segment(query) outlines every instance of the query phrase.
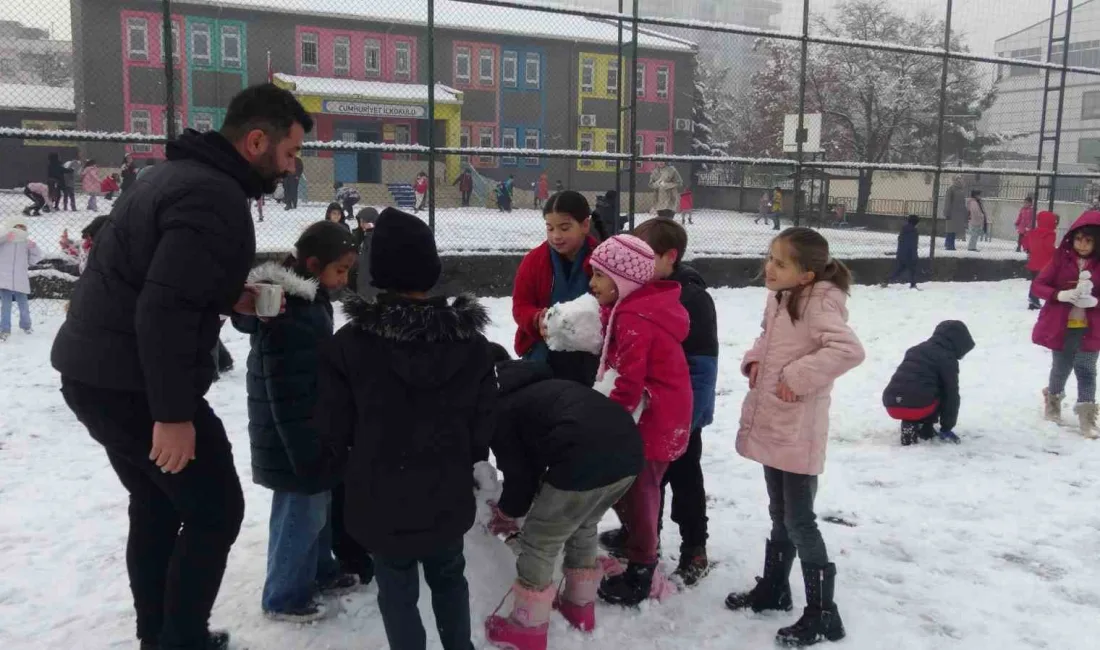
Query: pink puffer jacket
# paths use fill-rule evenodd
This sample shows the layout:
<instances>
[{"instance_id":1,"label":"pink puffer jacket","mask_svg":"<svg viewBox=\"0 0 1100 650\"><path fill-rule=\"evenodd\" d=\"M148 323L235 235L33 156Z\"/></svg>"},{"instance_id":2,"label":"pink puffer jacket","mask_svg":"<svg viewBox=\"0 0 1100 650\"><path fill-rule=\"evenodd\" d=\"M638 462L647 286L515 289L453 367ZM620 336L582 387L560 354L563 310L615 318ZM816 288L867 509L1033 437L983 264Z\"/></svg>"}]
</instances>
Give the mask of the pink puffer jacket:
<instances>
[{"instance_id":1,"label":"pink puffer jacket","mask_svg":"<svg viewBox=\"0 0 1100 650\"><path fill-rule=\"evenodd\" d=\"M830 282L817 282L800 300L801 317L793 323L788 313L789 292L778 294L769 292L763 324L764 331L742 361L741 370L747 377L752 364L759 363L757 382L744 400L736 448L741 455L773 468L804 475L818 475L823 472L828 434L830 395L834 380L861 363L865 356L861 342L847 324L846 294ZM796 403L783 402L776 394L780 379L800 398Z\"/></svg>"}]
</instances>

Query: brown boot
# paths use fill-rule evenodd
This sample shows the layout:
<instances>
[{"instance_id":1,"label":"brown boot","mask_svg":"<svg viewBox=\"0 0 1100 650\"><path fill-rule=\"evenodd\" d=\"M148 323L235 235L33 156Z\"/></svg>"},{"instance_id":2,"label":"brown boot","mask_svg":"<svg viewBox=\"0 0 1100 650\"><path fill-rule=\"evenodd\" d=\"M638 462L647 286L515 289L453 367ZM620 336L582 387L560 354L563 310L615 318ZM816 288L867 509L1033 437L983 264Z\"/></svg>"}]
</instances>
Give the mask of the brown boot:
<instances>
[{"instance_id":1,"label":"brown boot","mask_svg":"<svg viewBox=\"0 0 1100 650\"><path fill-rule=\"evenodd\" d=\"M1098 410L1097 404L1093 403L1079 403L1074 407L1074 411L1078 417L1081 433L1085 438L1095 439L1099 437L1096 430Z\"/></svg>"},{"instance_id":2,"label":"brown boot","mask_svg":"<svg viewBox=\"0 0 1100 650\"><path fill-rule=\"evenodd\" d=\"M1050 394L1048 389L1044 388L1042 392L1044 397L1045 407L1044 415L1045 419L1055 422L1061 422L1061 413L1062 401L1064 398L1064 394Z\"/></svg>"}]
</instances>

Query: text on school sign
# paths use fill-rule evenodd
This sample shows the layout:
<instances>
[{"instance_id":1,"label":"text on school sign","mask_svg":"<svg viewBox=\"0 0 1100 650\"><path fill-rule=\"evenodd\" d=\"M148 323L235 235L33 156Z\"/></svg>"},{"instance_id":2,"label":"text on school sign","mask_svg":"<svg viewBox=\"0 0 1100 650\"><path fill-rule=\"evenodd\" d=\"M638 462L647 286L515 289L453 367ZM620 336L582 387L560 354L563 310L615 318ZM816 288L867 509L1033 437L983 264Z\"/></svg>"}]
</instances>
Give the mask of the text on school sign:
<instances>
[{"instance_id":1,"label":"text on school sign","mask_svg":"<svg viewBox=\"0 0 1100 650\"><path fill-rule=\"evenodd\" d=\"M427 117L427 110L424 106L416 105L402 105L367 103L331 100L324 100L322 107L323 113L346 115L352 115L372 117L379 117L423 119Z\"/></svg>"}]
</instances>

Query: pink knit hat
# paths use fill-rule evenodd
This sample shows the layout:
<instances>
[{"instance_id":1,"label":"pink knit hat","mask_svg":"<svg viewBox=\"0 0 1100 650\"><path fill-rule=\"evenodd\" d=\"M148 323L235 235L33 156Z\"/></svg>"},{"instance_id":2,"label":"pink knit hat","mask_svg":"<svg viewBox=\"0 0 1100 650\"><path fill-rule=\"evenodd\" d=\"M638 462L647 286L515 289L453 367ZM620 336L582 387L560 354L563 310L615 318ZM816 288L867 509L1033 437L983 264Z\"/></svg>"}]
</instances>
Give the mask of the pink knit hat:
<instances>
[{"instance_id":1,"label":"pink knit hat","mask_svg":"<svg viewBox=\"0 0 1100 650\"><path fill-rule=\"evenodd\" d=\"M620 301L624 299L638 289L653 280L655 273L655 254L651 247L639 238L632 235L615 235L602 243L591 253L590 264L612 278L618 291Z\"/></svg>"}]
</instances>

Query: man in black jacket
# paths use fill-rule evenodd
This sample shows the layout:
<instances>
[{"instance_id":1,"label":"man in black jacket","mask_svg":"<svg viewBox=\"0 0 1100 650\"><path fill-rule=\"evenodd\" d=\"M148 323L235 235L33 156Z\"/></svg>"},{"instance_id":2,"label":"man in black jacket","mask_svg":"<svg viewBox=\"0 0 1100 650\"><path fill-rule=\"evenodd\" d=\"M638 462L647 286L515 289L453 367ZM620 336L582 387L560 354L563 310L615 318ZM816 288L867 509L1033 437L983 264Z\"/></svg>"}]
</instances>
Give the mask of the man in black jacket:
<instances>
[{"instance_id":1,"label":"man in black jacket","mask_svg":"<svg viewBox=\"0 0 1100 650\"><path fill-rule=\"evenodd\" d=\"M472 298L431 298L427 295L439 279L441 264L432 232L421 219L390 208L382 213L374 230L369 266L373 286L384 292L369 304L356 296L345 305L351 319L320 352L315 429L326 437L337 459L347 458L345 520L348 532L374 556L379 605L391 649L425 648L426 638L418 608L420 563L432 592L432 604L444 650L471 650L469 590L465 576L464 537L475 519L473 464L490 441L496 392L495 374L484 330L489 322L487 311Z\"/></svg>"},{"instance_id":2,"label":"man in black jacket","mask_svg":"<svg viewBox=\"0 0 1100 650\"><path fill-rule=\"evenodd\" d=\"M891 417L901 421L901 445L907 446L917 442L918 438L931 439L935 434L934 424L939 419L941 439L956 443L960 440L953 432L958 416L960 405L959 382L959 361L975 347L974 340L963 322L950 320L939 323L930 339L909 349L883 394L883 403Z\"/></svg>"},{"instance_id":3,"label":"man in black jacket","mask_svg":"<svg viewBox=\"0 0 1100 650\"><path fill-rule=\"evenodd\" d=\"M216 347L221 314L255 312L255 298L244 286L256 250L249 200L273 190L279 178L290 172L312 120L291 94L268 83L241 91L230 103L222 132L199 133L189 130L167 146L168 162L143 175L116 203L109 220L97 236L85 272L77 282L67 316L54 342L51 361L62 376L62 393L71 409L96 441L105 447L110 463L130 495L127 565L137 613L137 634L144 650L204 650L227 647L228 634L208 632L208 621L243 514L243 496L225 429L204 398L215 372L211 351Z\"/></svg>"}]
</instances>

